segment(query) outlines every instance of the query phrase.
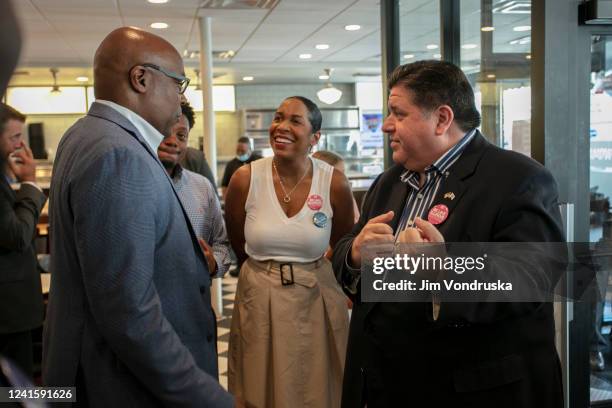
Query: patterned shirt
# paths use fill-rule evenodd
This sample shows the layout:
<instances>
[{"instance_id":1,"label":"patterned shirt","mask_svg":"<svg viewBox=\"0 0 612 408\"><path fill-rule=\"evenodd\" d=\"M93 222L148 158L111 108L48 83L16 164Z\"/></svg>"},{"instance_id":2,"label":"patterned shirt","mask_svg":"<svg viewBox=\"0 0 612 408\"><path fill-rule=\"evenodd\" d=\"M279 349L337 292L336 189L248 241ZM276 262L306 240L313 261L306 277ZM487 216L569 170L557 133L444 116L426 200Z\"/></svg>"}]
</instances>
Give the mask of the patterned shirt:
<instances>
[{"instance_id":1,"label":"patterned shirt","mask_svg":"<svg viewBox=\"0 0 612 408\"><path fill-rule=\"evenodd\" d=\"M173 183L198 238L203 238L212 248L218 269L215 277L222 277L230 267L229 243L218 197L213 186L205 177L177 166L172 177Z\"/></svg>"},{"instance_id":2,"label":"patterned shirt","mask_svg":"<svg viewBox=\"0 0 612 408\"><path fill-rule=\"evenodd\" d=\"M459 158L464 149L469 144L475 133L475 129L465 134L464 137L431 165L424 169L424 174L425 180L422 187L420 185L420 175L417 171L407 170L402 174L400 178L402 182L407 183L410 189L403 211L395 232L395 239L397 240L399 233L407 227L412 226L416 217L426 219L427 212L430 208L449 169Z\"/></svg>"}]
</instances>

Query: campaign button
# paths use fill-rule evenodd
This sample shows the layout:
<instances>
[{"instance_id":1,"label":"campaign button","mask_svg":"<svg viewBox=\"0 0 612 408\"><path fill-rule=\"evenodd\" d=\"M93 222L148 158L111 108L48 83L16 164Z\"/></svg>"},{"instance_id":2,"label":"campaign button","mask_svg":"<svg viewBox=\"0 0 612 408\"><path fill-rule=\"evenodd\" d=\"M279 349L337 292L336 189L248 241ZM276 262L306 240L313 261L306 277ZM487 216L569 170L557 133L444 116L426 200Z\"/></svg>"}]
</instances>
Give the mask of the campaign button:
<instances>
[{"instance_id":1,"label":"campaign button","mask_svg":"<svg viewBox=\"0 0 612 408\"><path fill-rule=\"evenodd\" d=\"M437 204L429 211L427 219L431 224L436 225L443 223L447 219L449 212L448 207L443 204Z\"/></svg>"},{"instance_id":2,"label":"campaign button","mask_svg":"<svg viewBox=\"0 0 612 408\"><path fill-rule=\"evenodd\" d=\"M312 210L317 211L321 209L323 204L323 200L321 196L316 194L315 194L308 197L307 202L308 207Z\"/></svg>"}]
</instances>

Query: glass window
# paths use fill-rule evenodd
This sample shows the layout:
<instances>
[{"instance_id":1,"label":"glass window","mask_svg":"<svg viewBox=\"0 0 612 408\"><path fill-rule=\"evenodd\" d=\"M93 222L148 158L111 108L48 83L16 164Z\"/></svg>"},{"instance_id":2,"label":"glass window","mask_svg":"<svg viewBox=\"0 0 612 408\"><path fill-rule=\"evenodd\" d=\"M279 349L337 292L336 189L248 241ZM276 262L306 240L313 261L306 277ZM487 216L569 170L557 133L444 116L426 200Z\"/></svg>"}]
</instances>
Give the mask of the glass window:
<instances>
[{"instance_id":1,"label":"glass window","mask_svg":"<svg viewBox=\"0 0 612 408\"><path fill-rule=\"evenodd\" d=\"M61 87L59 91L52 92L52 87L12 87L7 90L7 103L25 114L73 114L86 112L86 99L84 87Z\"/></svg>"},{"instance_id":2,"label":"glass window","mask_svg":"<svg viewBox=\"0 0 612 408\"><path fill-rule=\"evenodd\" d=\"M400 62L403 64L419 60L434 59L440 59L440 12L439 1L423 0L401 0L399 4L400 46Z\"/></svg>"},{"instance_id":3,"label":"glass window","mask_svg":"<svg viewBox=\"0 0 612 408\"><path fill-rule=\"evenodd\" d=\"M608 241L612 239L612 216L610 212L610 198L612 194L612 35L606 36L592 36L591 47L590 131L590 242ZM589 358L591 371L590 380L590 395L592 403L612 400L612 355L610 345L610 328L612 324L612 294L610 283L612 276L608 270L603 270L599 288L602 298L593 305L591 330L589 334Z\"/></svg>"},{"instance_id":4,"label":"glass window","mask_svg":"<svg viewBox=\"0 0 612 408\"><path fill-rule=\"evenodd\" d=\"M235 89L233 85L215 85L213 88L213 110L216 112L220 111L233 112L236 110L235 97ZM199 112L203 110L203 106L202 91L193 86L189 86L185 92L185 96L192 106L195 111Z\"/></svg>"},{"instance_id":5,"label":"glass window","mask_svg":"<svg viewBox=\"0 0 612 408\"><path fill-rule=\"evenodd\" d=\"M531 0L510 1L506 0L462 0L460 9L461 15L461 66L472 84L476 95L477 104L482 116L481 130L488 139L502 147L530 155L531 95L530 73L531 45Z\"/></svg>"}]
</instances>

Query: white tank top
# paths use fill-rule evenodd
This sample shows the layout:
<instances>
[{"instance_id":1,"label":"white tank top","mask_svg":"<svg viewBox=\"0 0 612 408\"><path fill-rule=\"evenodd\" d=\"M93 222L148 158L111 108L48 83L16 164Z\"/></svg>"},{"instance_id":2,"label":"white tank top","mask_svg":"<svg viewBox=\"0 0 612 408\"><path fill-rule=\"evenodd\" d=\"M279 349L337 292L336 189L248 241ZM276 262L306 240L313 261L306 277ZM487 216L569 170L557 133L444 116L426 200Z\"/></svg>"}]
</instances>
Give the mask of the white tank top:
<instances>
[{"instance_id":1,"label":"white tank top","mask_svg":"<svg viewBox=\"0 0 612 408\"><path fill-rule=\"evenodd\" d=\"M250 187L245 206L246 214L245 228L246 252L252 258L259 261L272 260L283 262L312 262L322 257L329 245L333 212L330 201L330 186L334 168L323 161L312 158L313 170L311 187L306 202L297 214L289 218L282 209L274 190L272 168L272 157L251 162L251 172ZM315 213L324 213L317 215L320 225L325 218L324 226L315 225L314 219Z\"/></svg>"}]
</instances>

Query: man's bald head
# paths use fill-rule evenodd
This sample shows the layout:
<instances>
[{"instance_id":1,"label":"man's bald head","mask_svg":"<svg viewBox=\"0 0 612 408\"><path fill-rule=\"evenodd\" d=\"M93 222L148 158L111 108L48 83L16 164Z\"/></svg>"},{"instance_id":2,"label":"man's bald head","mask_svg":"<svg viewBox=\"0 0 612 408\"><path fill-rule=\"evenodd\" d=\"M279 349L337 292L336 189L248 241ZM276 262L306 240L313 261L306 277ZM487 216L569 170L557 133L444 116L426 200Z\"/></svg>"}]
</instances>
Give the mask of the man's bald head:
<instances>
[{"instance_id":1,"label":"man's bald head","mask_svg":"<svg viewBox=\"0 0 612 408\"><path fill-rule=\"evenodd\" d=\"M170 129L180 115L180 96L178 92L179 87L177 81L160 72L142 64L152 64L179 75L185 75L181 56L169 42L158 36L134 27L122 27L111 32L102 42L96 52L94 59L94 90L96 98L115 102L137 113L163 133ZM172 123L168 124L169 119Z\"/></svg>"}]
</instances>

